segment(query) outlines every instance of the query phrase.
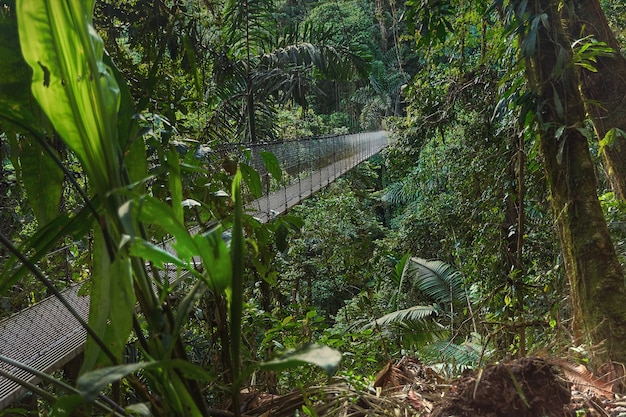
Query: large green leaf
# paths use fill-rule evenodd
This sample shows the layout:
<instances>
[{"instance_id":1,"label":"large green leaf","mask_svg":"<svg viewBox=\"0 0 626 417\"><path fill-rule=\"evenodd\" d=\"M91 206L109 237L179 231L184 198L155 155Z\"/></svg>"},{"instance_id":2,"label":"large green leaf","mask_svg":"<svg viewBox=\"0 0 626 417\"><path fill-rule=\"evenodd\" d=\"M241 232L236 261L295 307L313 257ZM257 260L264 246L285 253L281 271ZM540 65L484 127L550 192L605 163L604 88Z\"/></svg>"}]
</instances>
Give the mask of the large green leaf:
<instances>
[{"instance_id":1,"label":"large green leaf","mask_svg":"<svg viewBox=\"0 0 626 417\"><path fill-rule=\"evenodd\" d=\"M26 190L29 201L40 227L45 225L52 221L58 214L62 194L64 179L64 174L55 161L46 154L45 151L32 140L20 140L21 148L21 156L20 160L24 186Z\"/></svg>"},{"instance_id":2,"label":"large green leaf","mask_svg":"<svg viewBox=\"0 0 626 417\"><path fill-rule=\"evenodd\" d=\"M168 360L166 361L142 362L108 367L92 371L81 376L77 382L77 388L81 393L85 401L89 402L95 400L99 393L110 384L119 380L132 373L142 370L146 371L159 370L176 369L186 376L198 380L210 381L212 377L209 373L200 367L189 362L180 360Z\"/></svg>"},{"instance_id":3,"label":"large green leaf","mask_svg":"<svg viewBox=\"0 0 626 417\"><path fill-rule=\"evenodd\" d=\"M157 225L164 228L167 233L173 237L175 241L172 245L176 250L178 258L188 261L194 256L198 254L197 247L192 237L182 223L179 222L175 213L171 207L154 198L149 197L145 197L137 204L136 208L139 220L149 224Z\"/></svg>"},{"instance_id":4,"label":"large green leaf","mask_svg":"<svg viewBox=\"0 0 626 417\"><path fill-rule=\"evenodd\" d=\"M338 369L342 356L340 352L329 347L315 344L309 344L297 349L288 351L280 356L270 361L264 362L260 364L260 368L266 370L280 371L305 364L312 364L322 368L331 377Z\"/></svg>"},{"instance_id":5,"label":"large green leaf","mask_svg":"<svg viewBox=\"0 0 626 417\"><path fill-rule=\"evenodd\" d=\"M23 58L20 49L15 0L3 1L4 9L0 16L0 116L26 129L35 130L43 137L43 132L38 129L38 121L39 108L32 98L30 91L31 70Z\"/></svg>"},{"instance_id":6,"label":"large green leaf","mask_svg":"<svg viewBox=\"0 0 626 417\"><path fill-rule=\"evenodd\" d=\"M130 260L118 257L111 262L101 230L97 228L94 232L93 263L93 270L91 279L89 325L102 339L114 356L121 362L123 350L132 329L133 317L136 302L130 266ZM92 338L88 337L86 342L83 372L112 363L110 359L106 356Z\"/></svg>"},{"instance_id":7,"label":"large green leaf","mask_svg":"<svg viewBox=\"0 0 626 417\"><path fill-rule=\"evenodd\" d=\"M80 159L99 194L106 194L112 187L120 185L118 180L109 181L120 173L117 144L117 114L119 103L119 89L110 69L102 62L103 43L90 23L94 0L71 0L63 1L29 0L17 2L18 25L22 54L33 71L32 86L33 94L61 137Z\"/></svg>"},{"instance_id":8,"label":"large green leaf","mask_svg":"<svg viewBox=\"0 0 626 417\"><path fill-rule=\"evenodd\" d=\"M197 234L193 238L199 250L199 254L202 258L204 269L203 276L206 282L216 294L223 294L226 289L231 286L232 270L232 266L230 252L226 244L220 235L222 228L217 228L207 233Z\"/></svg>"},{"instance_id":9,"label":"large green leaf","mask_svg":"<svg viewBox=\"0 0 626 417\"><path fill-rule=\"evenodd\" d=\"M245 182L254 198L260 198L263 192L261 181L259 174L255 169L248 165L244 163L240 163L240 170L243 181Z\"/></svg>"},{"instance_id":10,"label":"large green leaf","mask_svg":"<svg viewBox=\"0 0 626 417\"><path fill-rule=\"evenodd\" d=\"M15 6L15 1L3 2L4 9L0 16L0 117L4 118L12 123L44 140L42 126L46 125L46 120L30 92L31 70L21 55ZM18 146L21 165L13 158L18 178L23 174L24 184L31 206L40 225L45 225L57 215L60 201L64 174L36 143L33 138L22 137L19 144L10 128L6 135L11 135L12 156L18 156ZM46 190L45 194L40 190Z\"/></svg>"},{"instance_id":11,"label":"large green leaf","mask_svg":"<svg viewBox=\"0 0 626 417\"><path fill-rule=\"evenodd\" d=\"M135 238L131 240L130 255L141 258L154 264L154 266L160 269L164 269L167 262L182 268L187 266L187 264L169 252L162 248L147 241L140 238Z\"/></svg>"},{"instance_id":12,"label":"large green leaf","mask_svg":"<svg viewBox=\"0 0 626 417\"><path fill-rule=\"evenodd\" d=\"M268 171L272 176L275 180L280 182L282 179L282 170L278 161L276 157L273 153L269 152L261 152L261 156L266 167Z\"/></svg>"},{"instance_id":13,"label":"large green leaf","mask_svg":"<svg viewBox=\"0 0 626 417\"><path fill-rule=\"evenodd\" d=\"M105 333L111 307L111 301L109 292L111 273L111 262L109 257L101 230L96 228L94 231L92 256L93 262L91 287L90 294L90 300L89 325L97 334L102 335ZM83 361L83 371L88 371L94 368L96 364L103 360L100 348L92 338L88 337L86 341L85 350L85 357Z\"/></svg>"}]
</instances>

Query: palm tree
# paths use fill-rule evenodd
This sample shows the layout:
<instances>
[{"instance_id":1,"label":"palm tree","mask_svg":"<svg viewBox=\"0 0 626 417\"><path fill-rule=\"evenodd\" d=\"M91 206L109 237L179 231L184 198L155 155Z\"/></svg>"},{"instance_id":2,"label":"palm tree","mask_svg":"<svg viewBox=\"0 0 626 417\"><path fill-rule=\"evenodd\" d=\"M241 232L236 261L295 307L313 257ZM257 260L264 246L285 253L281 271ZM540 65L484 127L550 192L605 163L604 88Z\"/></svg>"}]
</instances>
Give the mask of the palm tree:
<instances>
[{"instance_id":1,"label":"palm tree","mask_svg":"<svg viewBox=\"0 0 626 417\"><path fill-rule=\"evenodd\" d=\"M296 25L285 28L282 33L274 33L267 23L273 22L271 2L265 0L231 1L225 7L222 37L223 43L214 51L215 57L212 82L207 92L208 101L214 108L209 124L211 132L219 137L225 133L237 142L255 142L261 139L274 138L274 104L290 101L307 108L307 96L313 87L313 79L317 77L346 80L366 74L368 67L368 57L343 46L327 44L328 33L309 26L300 27Z\"/></svg>"}]
</instances>

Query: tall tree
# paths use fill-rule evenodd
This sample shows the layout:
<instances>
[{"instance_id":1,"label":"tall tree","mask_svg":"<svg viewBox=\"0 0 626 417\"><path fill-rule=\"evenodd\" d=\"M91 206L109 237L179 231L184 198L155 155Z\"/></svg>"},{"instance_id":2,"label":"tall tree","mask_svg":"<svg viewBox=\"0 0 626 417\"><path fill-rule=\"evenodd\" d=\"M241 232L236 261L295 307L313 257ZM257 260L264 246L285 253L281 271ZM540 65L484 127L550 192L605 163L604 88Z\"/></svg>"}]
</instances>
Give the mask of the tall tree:
<instances>
[{"instance_id":1,"label":"tall tree","mask_svg":"<svg viewBox=\"0 0 626 417\"><path fill-rule=\"evenodd\" d=\"M309 93L312 88L314 77L346 80L366 75L369 60L358 52L332 42L324 31L310 25L303 25L303 30L296 26L284 28L283 33L277 33L269 23L273 21L273 3L266 0L250 0L243 2L229 1L225 8L223 32L224 42L219 46L213 69L213 86L209 91L216 99L215 110L210 123L218 130L227 131L241 142L252 142L273 136L275 103L290 100L306 108Z\"/></svg>"},{"instance_id":2,"label":"tall tree","mask_svg":"<svg viewBox=\"0 0 626 417\"><path fill-rule=\"evenodd\" d=\"M586 100L588 113L593 121L598 139L602 140L603 157L618 198L626 201L626 58L619 53L620 46L610 27L601 7L599 0L575 0L571 12L570 34L573 39L587 40L585 42L577 41L581 48L586 48L588 57L598 62L590 62L590 70L581 70L581 90ZM610 54L605 52L604 45L608 45L614 52Z\"/></svg>"},{"instance_id":3,"label":"tall tree","mask_svg":"<svg viewBox=\"0 0 626 417\"><path fill-rule=\"evenodd\" d=\"M539 128L539 140L563 257L569 283L576 327L580 328L581 341L587 342L597 365L611 359L622 362L626 359L626 314L624 277L613 246L596 192L596 178L584 128L585 108L578 84L578 76L569 39L561 19L558 0L540 0L533 2L516 0L511 2L519 25L518 33L526 65L527 79L536 97L535 119Z\"/></svg>"},{"instance_id":4,"label":"tall tree","mask_svg":"<svg viewBox=\"0 0 626 417\"><path fill-rule=\"evenodd\" d=\"M525 95L520 122L528 128L536 125L540 152L551 197L550 201L558 233L566 272L569 282L571 303L573 307L577 342L587 342L596 365L611 360L622 361L626 359L626 309L623 302L626 292L623 275L596 192L597 182L587 140L593 134L585 128L586 113L585 102L580 92L581 51L576 55L572 49L567 23L563 18L562 2L554 0L513 0L497 2L493 10L499 10L503 19L511 25L510 30L517 38L527 84L532 93ZM453 1L416 0L406 3L412 6L407 15L415 32L419 46L431 47L433 40L444 40L452 28Z\"/></svg>"}]
</instances>

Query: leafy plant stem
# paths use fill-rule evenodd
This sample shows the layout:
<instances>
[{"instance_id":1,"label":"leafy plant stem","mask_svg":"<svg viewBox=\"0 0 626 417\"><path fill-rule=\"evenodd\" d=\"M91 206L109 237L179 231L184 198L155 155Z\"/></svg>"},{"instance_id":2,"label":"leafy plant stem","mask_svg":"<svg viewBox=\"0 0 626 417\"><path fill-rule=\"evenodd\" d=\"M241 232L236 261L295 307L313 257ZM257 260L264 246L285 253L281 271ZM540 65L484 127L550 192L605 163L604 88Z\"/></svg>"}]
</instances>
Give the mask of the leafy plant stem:
<instances>
[{"instance_id":1,"label":"leafy plant stem","mask_svg":"<svg viewBox=\"0 0 626 417\"><path fill-rule=\"evenodd\" d=\"M230 329L231 337L232 377L233 385L232 390L233 406L236 417L240 415L239 381L240 367L240 358L241 328L243 301L243 274L244 252L244 239L242 226L243 208L243 204L241 194L241 183L242 175L238 170L233 181L232 192L235 210L232 231L232 245L231 249L232 257L232 293L230 311L231 316Z\"/></svg>"}]
</instances>

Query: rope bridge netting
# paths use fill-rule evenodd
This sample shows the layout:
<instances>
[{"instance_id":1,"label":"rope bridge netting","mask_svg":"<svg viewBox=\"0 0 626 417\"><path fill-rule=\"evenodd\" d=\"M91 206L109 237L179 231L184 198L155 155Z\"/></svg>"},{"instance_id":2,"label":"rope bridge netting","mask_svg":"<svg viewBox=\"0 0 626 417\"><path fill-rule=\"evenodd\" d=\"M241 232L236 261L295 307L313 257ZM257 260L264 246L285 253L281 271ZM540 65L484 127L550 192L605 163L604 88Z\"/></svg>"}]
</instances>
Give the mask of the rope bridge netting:
<instances>
[{"instance_id":1,"label":"rope bridge netting","mask_svg":"<svg viewBox=\"0 0 626 417\"><path fill-rule=\"evenodd\" d=\"M264 185L264 196L246 205L247 210L262 221L266 221L282 213L331 183L357 165L378 153L390 143L386 131L379 131L356 134L306 138L298 140L267 144L253 144L248 148L251 166L258 171ZM275 155L286 178L281 184L273 184L267 169L262 160L262 152L270 152Z\"/></svg>"},{"instance_id":2,"label":"rope bridge netting","mask_svg":"<svg viewBox=\"0 0 626 417\"><path fill-rule=\"evenodd\" d=\"M381 151L390 142L385 131L358 134L308 138L270 144L251 144L245 151L250 157L248 163L260 173L265 192L262 198L249 202L246 206L246 210L262 221L267 221L280 214L329 184L361 162ZM86 331L57 297L51 296L5 319L0 322L0 355L29 366L39 372L50 373L61 368L81 353L86 339ZM12 378L34 384L41 380L30 371L21 369L6 362L0 361L0 410L20 398L27 390ZM89 298L78 294L83 283L77 283L62 291L63 297L86 322L89 309ZM275 155L286 177L282 184L273 184L261 156L261 152L270 152ZM163 272L171 280L177 279L177 270ZM242 152L240 148L234 147L218 151ZM171 250L171 242L162 242L164 249Z\"/></svg>"}]
</instances>

